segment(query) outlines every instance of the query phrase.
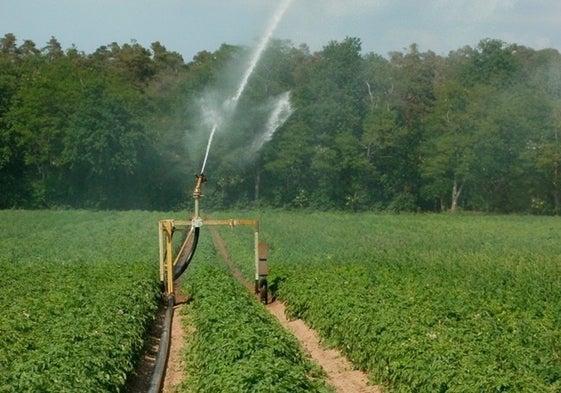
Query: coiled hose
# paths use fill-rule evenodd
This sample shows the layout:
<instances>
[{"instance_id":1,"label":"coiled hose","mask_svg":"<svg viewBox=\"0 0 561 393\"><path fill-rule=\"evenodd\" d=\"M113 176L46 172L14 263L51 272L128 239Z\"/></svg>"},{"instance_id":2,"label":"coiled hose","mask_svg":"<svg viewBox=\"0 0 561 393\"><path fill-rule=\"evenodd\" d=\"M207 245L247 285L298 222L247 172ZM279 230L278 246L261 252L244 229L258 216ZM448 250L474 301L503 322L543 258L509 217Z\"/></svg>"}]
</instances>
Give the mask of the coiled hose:
<instances>
[{"instance_id":1,"label":"coiled hose","mask_svg":"<svg viewBox=\"0 0 561 393\"><path fill-rule=\"evenodd\" d=\"M194 232L191 241L189 234L188 234L184 242L188 242L192 241L191 245L184 244L181 251L180 255L178 257L178 261L173 268L173 277L176 281L184 272L190 263L193 257L197 247L199 236L199 227L193 228Z\"/></svg>"}]
</instances>

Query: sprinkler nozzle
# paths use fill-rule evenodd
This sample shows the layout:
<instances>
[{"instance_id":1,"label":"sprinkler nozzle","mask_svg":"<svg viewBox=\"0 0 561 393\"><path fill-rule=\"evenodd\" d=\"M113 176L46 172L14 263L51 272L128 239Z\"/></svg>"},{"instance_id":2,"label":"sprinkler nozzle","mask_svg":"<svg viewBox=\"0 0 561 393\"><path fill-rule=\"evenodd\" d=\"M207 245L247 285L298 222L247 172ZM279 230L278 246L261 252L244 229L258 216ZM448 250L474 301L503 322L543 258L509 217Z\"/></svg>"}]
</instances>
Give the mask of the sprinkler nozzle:
<instances>
[{"instance_id":1,"label":"sprinkler nozzle","mask_svg":"<svg viewBox=\"0 0 561 393\"><path fill-rule=\"evenodd\" d=\"M194 188L193 194L193 198L198 199L202 196L201 191L202 184L207 180L204 174L202 172L201 174L197 174L195 175L196 179L195 190Z\"/></svg>"}]
</instances>

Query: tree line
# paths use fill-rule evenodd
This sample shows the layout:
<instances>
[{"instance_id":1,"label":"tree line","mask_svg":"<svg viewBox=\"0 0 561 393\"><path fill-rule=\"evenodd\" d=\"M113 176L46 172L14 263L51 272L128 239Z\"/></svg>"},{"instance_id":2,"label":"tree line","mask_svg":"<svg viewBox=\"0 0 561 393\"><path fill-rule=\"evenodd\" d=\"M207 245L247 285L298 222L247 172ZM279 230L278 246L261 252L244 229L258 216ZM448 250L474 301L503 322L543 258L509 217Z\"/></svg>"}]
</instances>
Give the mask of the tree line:
<instances>
[{"instance_id":1,"label":"tree line","mask_svg":"<svg viewBox=\"0 0 561 393\"><path fill-rule=\"evenodd\" d=\"M561 205L561 56L556 49L539 50L486 38L475 47L465 46L444 56L420 51L416 45L384 56L374 53L363 54L360 39L352 37L327 43L320 51L311 52L305 44L297 46L288 41L276 40L270 44L251 77L231 123L217 135L211 147L206 174L209 179L203 190L206 208L233 208L259 206L290 208L410 211L447 211L466 210L507 213L560 214ZM224 44L215 52L201 51L189 62L157 41L146 49L134 41L124 44L111 43L88 55L74 47L63 50L54 36L43 49L26 39L22 44L10 32L0 39L0 208L172 209L190 207L194 175L199 170L208 136L201 112L206 97L220 89L235 89L251 48ZM293 113L260 150L251 153L251 140L262 131L272 98L289 91Z\"/></svg>"}]
</instances>

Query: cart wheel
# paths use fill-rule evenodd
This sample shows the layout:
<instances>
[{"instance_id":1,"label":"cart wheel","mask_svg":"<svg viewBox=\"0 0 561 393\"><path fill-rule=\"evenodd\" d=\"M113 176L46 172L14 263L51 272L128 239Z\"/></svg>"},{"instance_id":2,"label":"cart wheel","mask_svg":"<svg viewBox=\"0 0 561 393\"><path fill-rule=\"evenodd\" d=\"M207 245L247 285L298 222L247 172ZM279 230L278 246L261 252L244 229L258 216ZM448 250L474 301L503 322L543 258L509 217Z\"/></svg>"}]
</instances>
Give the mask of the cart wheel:
<instances>
[{"instance_id":1,"label":"cart wheel","mask_svg":"<svg viewBox=\"0 0 561 393\"><path fill-rule=\"evenodd\" d=\"M260 300L263 304L267 304L268 300L268 286L267 279L265 278L261 278L259 284L259 288Z\"/></svg>"}]
</instances>

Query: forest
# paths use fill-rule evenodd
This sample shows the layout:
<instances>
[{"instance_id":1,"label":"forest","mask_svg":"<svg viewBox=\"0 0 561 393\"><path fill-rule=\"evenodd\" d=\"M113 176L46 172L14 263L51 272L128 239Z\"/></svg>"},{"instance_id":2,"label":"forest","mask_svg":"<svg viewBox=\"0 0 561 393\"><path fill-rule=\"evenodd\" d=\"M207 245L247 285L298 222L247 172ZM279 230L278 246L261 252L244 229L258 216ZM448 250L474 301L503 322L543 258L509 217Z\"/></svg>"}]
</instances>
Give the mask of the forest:
<instances>
[{"instance_id":1,"label":"forest","mask_svg":"<svg viewBox=\"0 0 561 393\"><path fill-rule=\"evenodd\" d=\"M445 55L420 51L417 45L387 54L363 53L360 38L349 37L341 41L331 41L314 53L306 45L273 39L251 77L234 118L214 139L205 171L208 181L204 190L205 207L217 209L260 207L328 210L414 212L465 211L559 215L561 211L561 55L556 49L534 49L490 38L481 40L476 47L465 46ZM22 208L29 209L59 208L172 210L190 206L194 176L199 170L209 135L204 119L205 102L218 91L234 92L252 48L223 44L216 52L201 51L188 62L158 41L146 48L135 42L102 46L92 53L84 53L75 47L64 49L54 36L43 48L7 32L0 40L0 209ZM260 149L252 148L252 141L263 132L273 98L289 91L292 114Z\"/></svg>"}]
</instances>

